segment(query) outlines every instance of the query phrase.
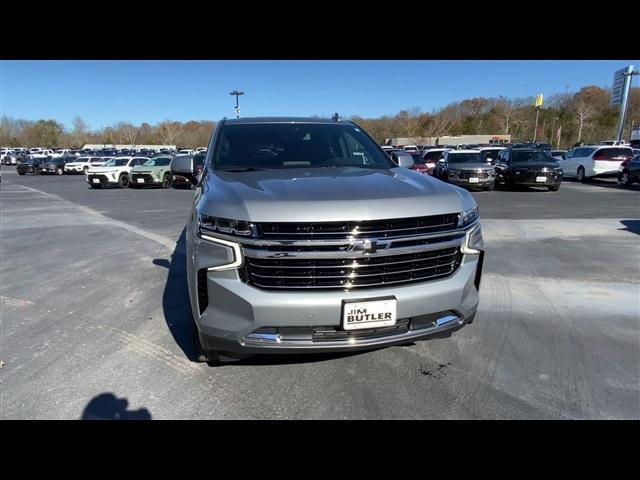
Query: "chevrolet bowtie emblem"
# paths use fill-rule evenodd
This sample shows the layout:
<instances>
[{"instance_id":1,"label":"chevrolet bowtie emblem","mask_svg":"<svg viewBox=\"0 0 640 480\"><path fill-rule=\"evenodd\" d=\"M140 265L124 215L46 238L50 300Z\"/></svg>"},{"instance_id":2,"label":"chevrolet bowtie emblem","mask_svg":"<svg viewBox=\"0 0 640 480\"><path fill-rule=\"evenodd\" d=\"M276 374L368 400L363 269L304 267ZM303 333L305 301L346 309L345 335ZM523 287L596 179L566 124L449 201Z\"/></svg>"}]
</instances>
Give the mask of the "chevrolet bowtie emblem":
<instances>
[{"instance_id":1,"label":"chevrolet bowtie emblem","mask_svg":"<svg viewBox=\"0 0 640 480\"><path fill-rule=\"evenodd\" d=\"M377 245L376 241L366 240L356 240L347 247L347 251L361 251L366 254L367 253L375 253L377 250Z\"/></svg>"}]
</instances>

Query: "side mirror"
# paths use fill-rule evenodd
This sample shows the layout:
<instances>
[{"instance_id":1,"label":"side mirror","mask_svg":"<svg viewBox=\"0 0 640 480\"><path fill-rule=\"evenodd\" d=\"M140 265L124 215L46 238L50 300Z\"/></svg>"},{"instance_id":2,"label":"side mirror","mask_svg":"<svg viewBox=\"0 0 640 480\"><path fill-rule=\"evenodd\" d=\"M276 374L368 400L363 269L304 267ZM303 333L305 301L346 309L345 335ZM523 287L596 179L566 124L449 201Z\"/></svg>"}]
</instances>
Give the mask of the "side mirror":
<instances>
[{"instance_id":1,"label":"side mirror","mask_svg":"<svg viewBox=\"0 0 640 480\"><path fill-rule=\"evenodd\" d=\"M444 165L446 163L444 158L440 158L438 161L438 164Z\"/></svg>"},{"instance_id":2,"label":"side mirror","mask_svg":"<svg viewBox=\"0 0 640 480\"><path fill-rule=\"evenodd\" d=\"M171 162L170 169L172 173L185 174L189 174L193 175L195 172L193 156L187 155L182 156L175 156Z\"/></svg>"},{"instance_id":3,"label":"side mirror","mask_svg":"<svg viewBox=\"0 0 640 480\"><path fill-rule=\"evenodd\" d=\"M411 156L399 155L397 157L398 165L399 167L404 168L411 168L414 164L413 158Z\"/></svg>"}]
</instances>

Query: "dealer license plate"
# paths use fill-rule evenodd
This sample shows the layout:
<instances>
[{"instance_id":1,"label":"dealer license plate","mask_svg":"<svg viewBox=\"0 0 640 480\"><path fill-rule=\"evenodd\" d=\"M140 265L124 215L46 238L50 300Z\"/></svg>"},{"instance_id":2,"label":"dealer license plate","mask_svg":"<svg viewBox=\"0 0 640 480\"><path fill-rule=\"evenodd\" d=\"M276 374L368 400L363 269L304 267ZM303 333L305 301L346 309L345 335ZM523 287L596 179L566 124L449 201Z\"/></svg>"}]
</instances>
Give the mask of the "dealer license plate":
<instances>
[{"instance_id":1,"label":"dealer license plate","mask_svg":"<svg viewBox=\"0 0 640 480\"><path fill-rule=\"evenodd\" d=\"M469 183L479 183L479 179L475 177L470 177L469 179Z\"/></svg>"},{"instance_id":2,"label":"dealer license plate","mask_svg":"<svg viewBox=\"0 0 640 480\"><path fill-rule=\"evenodd\" d=\"M536 177L536 182L538 182L543 183L547 181L547 178L544 176L540 176Z\"/></svg>"},{"instance_id":3,"label":"dealer license plate","mask_svg":"<svg viewBox=\"0 0 640 480\"><path fill-rule=\"evenodd\" d=\"M100 180L96 178L95 177L92 181L97 184L100 183Z\"/></svg>"},{"instance_id":4,"label":"dealer license plate","mask_svg":"<svg viewBox=\"0 0 640 480\"><path fill-rule=\"evenodd\" d=\"M385 299L383 300L362 301L354 302L345 302L343 308L343 328L346 330L351 330L382 327L396 325L396 315L397 299Z\"/></svg>"},{"instance_id":5,"label":"dealer license plate","mask_svg":"<svg viewBox=\"0 0 640 480\"><path fill-rule=\"evenodd\" d=\"M144 183L144 179L142 178L138 178L137 181L139 183Z\"/></svg>"}]
</instances>

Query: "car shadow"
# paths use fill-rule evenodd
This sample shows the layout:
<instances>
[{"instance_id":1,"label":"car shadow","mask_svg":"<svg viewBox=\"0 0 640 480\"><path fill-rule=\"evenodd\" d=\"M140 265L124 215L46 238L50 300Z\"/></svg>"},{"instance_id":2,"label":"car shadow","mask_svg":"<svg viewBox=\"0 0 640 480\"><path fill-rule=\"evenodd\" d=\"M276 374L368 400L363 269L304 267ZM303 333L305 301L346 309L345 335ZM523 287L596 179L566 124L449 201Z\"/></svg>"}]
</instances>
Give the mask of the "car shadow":
<instances>
[{"instance_id":1,"label":"car shadow","mask_svg":"<svg viewBox=\"0 0 640 480\"><path fill-rule=\"evenodd\" d=\"M175 341L189 360L194 361L196 354L193 343L193 330L194 326L188 292L186 262L186 227L181 233L170 259L153 259L152 264L169 269L163 295L162 304L165 321ZM280 365L319 362L362 354L372 349L349 352L318 353L300 354L264 354L245 356L236 359L225 358L220 366L231 365L245 365L249 366L268 365Z\"/></svg>"},{"instance_id":2,"label":"car shadow","mask_svg":"<svg viewBox=\"0 0 640 480\"><path fill-rule=\"evenodd\" d=\"M625 226L626 227L618 230L624 231L627 231L635 234L640 235L640 220L622 220L619 222Z\"/></svg>"},{"instance_id":3,"label":"car shadow","mask_svg":"<svg viewBox=\"0 0 640 480\"><path fill-rule=\"evenodd\" d=\"M129 403L126 398L118 398L112 393L103 393L94 397L85 407L80 420L151 420L152 416L147 408L141 408L137 410L127 410Z\"/></svg>"},{"instance_id":4,"label":"car shadow","mask_svg":"<svg viewBox=\"0 0 640 480\"><path fill-rule=\"evenodd\" d=\"M593 178L586 182L587 183L581 183L587 187L594 187L610 189L625 190L634 191L632 190L640 191L640 185L635 184L631 187L626 188L621 185L615 178ZM563 179L563 183L582 184L575 179Z\"/></svg>"}]
</instances>

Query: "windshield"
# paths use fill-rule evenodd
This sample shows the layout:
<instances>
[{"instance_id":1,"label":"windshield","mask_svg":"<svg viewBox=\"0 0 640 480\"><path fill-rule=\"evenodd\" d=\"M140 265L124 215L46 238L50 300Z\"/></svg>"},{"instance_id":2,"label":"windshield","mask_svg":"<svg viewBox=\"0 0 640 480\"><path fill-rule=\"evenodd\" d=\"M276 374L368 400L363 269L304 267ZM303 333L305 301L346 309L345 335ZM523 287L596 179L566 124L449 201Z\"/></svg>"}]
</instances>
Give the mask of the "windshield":
<instances>
[{"instance_id":1,"label":"windshield","mask_svg":"<svg viewBox=\"0 0 640 480\"><path fill-rule=\"evenodd\" d=\"M480 163L483 161L481 157L479 152L471 152L467 153L449 153L447 160L448 163L460 164L469 163Z\"/></svg>"},{"instance_id":2,"label":"windshield","mask_svg":"<svg viewBox=\"0 0 640 480\"><path fill-rule=\"evenodd\" d=\"M513 151L512 154L512 159L511 157L513 163L533 163L548 162L552 160L548 152L542 151Z\"/></svg>"},{"instance_id":3,"label":"windshield","mask_svg":"<svg viewBox=\"0 0 640 480\"><path fill-rule=\"evenodd\" d=\"M123 166L127 165L128 160L130 159L111 159L109 160L103 164L104 167Z\"/></svg>"},{"instance_id":4,"label":"windshield","mask_svg":"<svg viewBox=\"0 0 640 480\"><path fill-rule=\"evenodd\" d=\"M360 128L350 124L263 123L255 124L226 125L222 128L213 157L213 164L216 169L259 169L345 167L378 168L387 169L396 167L392 162Z\"/></svg>"},{"instance_id":5,"label":"windshield","mask_svg":"<svg viewBox=\"0 0 640 480\"><path fill-rule=\"evenodd\" d=\"M443 151L441 150L432 150L427 152L426 152L423 157L423 162L421 163L435 163L442 157Z\"/></svg>"},{"instance_id":6,"label":"windshield","mask_svg":"<svg viewBox=\"0 0 640 480\"><path fill-rule=\"evenodd\" d=\"M502 151L499 149L494 149L490 150L484 150L480 153L485 160L489 159L496 160L500 151Z\"/></svg>"},{"instance_id":7,"label":"windshield","mask_svg":"<svg viewBox=\"0 0 640 480\"><path fill-rule=\"evenodd\" d=\"M142 165L149 166L167 166L171 163L171 158L165 157L157 157L149 159Z\"/></svg>"}]
</instances>

